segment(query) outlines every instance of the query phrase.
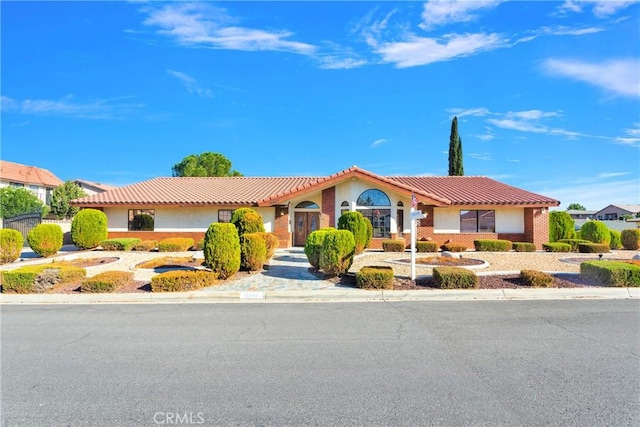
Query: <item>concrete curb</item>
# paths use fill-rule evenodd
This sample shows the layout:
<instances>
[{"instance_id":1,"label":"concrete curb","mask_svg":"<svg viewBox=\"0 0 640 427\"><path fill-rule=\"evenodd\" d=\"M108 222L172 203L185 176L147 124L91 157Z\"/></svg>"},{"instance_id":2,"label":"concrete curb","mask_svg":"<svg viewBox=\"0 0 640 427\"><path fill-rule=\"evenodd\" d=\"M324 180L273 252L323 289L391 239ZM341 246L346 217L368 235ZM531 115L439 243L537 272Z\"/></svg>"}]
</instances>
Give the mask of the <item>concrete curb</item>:
<instances>
[{"instance_id":1,"label":"concrete curb","mask_svg":"<svg viewBox=\"0 0 640 427\"><path fill-rule=\"evenodd\" d=\"M61 294L0 294L0 304L7 305L34 304L133 304L152 303L161 304L220 303L274 303L349 302L422 301L532 300L577 299L640 299L640 288L555 288L551 289L507 289L465 290L410 290L406 291L378 290L369 291L361 290L284 291L248 292L231 291L208 292L144 293L116 294L81 294L77 295Z\"/></svg>"}]
</instances>

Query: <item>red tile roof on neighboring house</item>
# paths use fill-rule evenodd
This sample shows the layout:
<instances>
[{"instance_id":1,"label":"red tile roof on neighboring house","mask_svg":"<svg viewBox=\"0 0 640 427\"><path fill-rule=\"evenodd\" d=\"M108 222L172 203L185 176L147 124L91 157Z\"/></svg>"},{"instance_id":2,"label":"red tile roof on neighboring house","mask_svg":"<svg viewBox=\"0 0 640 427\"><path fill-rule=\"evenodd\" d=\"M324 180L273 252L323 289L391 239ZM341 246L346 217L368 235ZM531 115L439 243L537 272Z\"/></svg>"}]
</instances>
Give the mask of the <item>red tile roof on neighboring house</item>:
<instances>
[{"instance_id":1,"label":"red tile roof on neighboring house","mask_svg":"<svg viewBox=\"0 0 640 427\"><path fill-rule=\"evenodd\" d=\"M48 170L36 167L16 163L3 160L0 160L0 180L7 182L12 182L31 185L36 185L53 188L62 185L63 183L60 179Z\"/></svg>"},{"instance_id":2,"label":"red tile roof on neighboring house","mask_svg":"<svg viewBox=\"0 0 640 427\"><path fill-rule=\"evenodd\" d=\"M269 206L282 203L306 193L323 189L352 178L364 180L409 196L414 193L423 204L439 206L456 205L497 205L558 206L559 202L553 199L510 186L485 177L435 177L429 176L383 177L354 166L338 173L323 177L256 177L158 178L75 200L71 203L80 206L139 205L248 205Z\"/></svg>"}]
</instances>

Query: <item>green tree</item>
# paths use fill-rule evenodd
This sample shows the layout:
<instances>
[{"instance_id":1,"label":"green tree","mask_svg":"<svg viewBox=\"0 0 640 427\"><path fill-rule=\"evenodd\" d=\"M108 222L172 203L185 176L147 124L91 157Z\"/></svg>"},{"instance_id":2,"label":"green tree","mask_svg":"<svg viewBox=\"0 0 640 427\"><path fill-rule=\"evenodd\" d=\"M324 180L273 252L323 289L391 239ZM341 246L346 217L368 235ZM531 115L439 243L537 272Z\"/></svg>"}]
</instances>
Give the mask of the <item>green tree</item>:
<instances>
[{"instance_id":1,"label":"green tree","mask_svg":"<svg viewBox=\"0 0 640 427\"><path fill-rule=\"evenodd\" d=\"M582 205L578 203L572 203L568 205L567 210L576 210L583 211L587 209Z\"/></svg>"},{"instance_id":2,"label":"green tree","mask_svg":"<svg viewBox=\"0 0 640 427\"><path fill-rule=\"evenodd\" d=\"M32 192L22 187L13 187L9 186L7 187L0 188L0 217L4 218L8 218L27 213L38 212L43 212L44 206L43 202Z\"/></svg>"},{"instance_id":3,"label":"green tree","mask_svg":"<svg viewBox=\"0 0 640 427\"><path fill-rule=\"evenodd\" d=\"M65 218L72 218L79 210L79 208L69 205L69 201L78 198L86 196L86 194L79 185L67 179L62 186L60 186L53 190L50 205L51 211L58 219Z\"/></svg>"},{"instance_id":4,"label":"green tree","mask_svg":"<svg viewBox=\"0 0 640 427\"><path fill-rule=\"evenodd\" d=\"M449 152L449 158L448 156L449 163L448 176L464 176L462 148L462 141L458 131L458 122L457 117L454 117L452 121L450 137Z\"/></svg>"},{"instance_id":5,"label":"green tree","mask_svg":"<svg viewBox=\"0 0 640 427\"><path fill-rule=\"evenodd\" d=\"M557 242L562 239L571 239L575 238L575 225L574 221L568 213L563 211L553 211L549 213L549 242Z\"/></svg>"},{"instance_id":6,"label":"green tree","mask_svg":"<svg viewBox=\"0 0 640 427\"><path fill-rule=\"evenodd\" d=\"M238 176L243 176L240 172L231 169L232 165L231 161L223 155L219 153L209 152L202 152L204 153L190 155L186 157L179 163L175 164L172 168L172 173L174 177L215 177Z\"/></svg>"}]
</instances>

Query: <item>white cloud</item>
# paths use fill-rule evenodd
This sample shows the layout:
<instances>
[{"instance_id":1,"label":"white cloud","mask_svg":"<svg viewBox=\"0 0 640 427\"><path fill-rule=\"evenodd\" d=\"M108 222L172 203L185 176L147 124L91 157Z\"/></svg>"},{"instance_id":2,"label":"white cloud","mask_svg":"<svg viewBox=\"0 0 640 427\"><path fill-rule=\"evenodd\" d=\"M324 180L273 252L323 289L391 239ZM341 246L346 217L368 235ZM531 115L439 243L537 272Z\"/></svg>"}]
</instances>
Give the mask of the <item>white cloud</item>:
<instances>
[{"instance_id":1,"label":"white cloud","mask_svg":"<svg viewBox=\"0 0 640 427\"><path fill-rule=\"evenodd\" d=\"M145 25L159 28L158 33L171 37L181 44L192 46L198 46L211 48L250 51L258 51L262 50L281 51L307 55L315 54L316 47L306 43L288 40L294 33L282 30L269 31L230 25L234 20L227 15L225 10L205 3L182 3L165 5L158 9L150 8L141 9L149 15L144 21Z\"/></svg>"},{"instance_id":2,"label":"white cloud","mask_svg":"<svg viewBox=\"0 0 640 427\"><path fill-rule=\"evenodd\" d=\"M182 72L171 70L167 70L167 73L175 77L180 80L185 87L189 93L195 94L202 97L212 97L212 91L208 89L201 87L195 79L187 74Z\"/></svg>"},{"instance_id":3,"label":"white cloud","mask_svg":"<svg viewBox=\"0 0 640 427\"><path fill-rule=\"evenodd\" d=\"M460 108L450 108L446 110L446 111L459 118L467 116L485 116L491 114L489 110L483 107L466 109Z\"/></svg>"},{"instance_id":4,"label":"white cloud","mask_svg":"<svg viewBox=\"0 0 640 427\"><path fill-rule=\"evenodd\" d=\"M420 25L423 29L427 30L439 25L445 25L450 23L467 22L476 19L477 15L473 13L483 9L489 9L497 6L504 0L476 0L472 1L464 0L429 0L424 5L422 15L422 24Z\"/></svg>"},{"instance_id":5,"label":"white cloud","mask_svg":"<svg viewBox=\"0 0 640 427\"><path fill-rule=\"evenodd\" d=\"M5 96L1 96L1 107L2 111L31 115L52 115L85 119L120 119L125 117L133 111L144 107L144 104L138 103L121 102L126 98L104 99L99 99L87 102L75 102L71 94L59 100L33 99L16 100Z\"/></svg>"},{"instance_id":6,"label":"white cloud","mask_svg":"<svg viewBox=\"0 0 640 427\"><path fill-rule=\"evenodd\" d=\"M371 148L375 148L389 141L386 139L379 139L375 141L370 145Z\"/></svg>"},{"instance_id":7,"label":"white cloud","mask_svg":"<svg viewBox=\"0 0 640 427\"><path fill-rule=\"evenodd\" d=\"M506 46L507 41L497 34L489 34L479 33L477 34L449 34L439 38L428 38L409 35L405 41L383 43L376 50L382 57L385 62L393 63L400 68L404 68L423 65L468 56L482 52L496 49Z\"/></svg>"},{"instance_id":8,"label":"white cloud","mask_svg":"<svg viewBox=\"0 0 640 427\"><path fill-rule=\"evenodd\" d=\"M636 97L640 97L640 62L636 59L629 59L613 60L597 63L591 63L577 60L559 59L550 58L543 62L543 69L548 73L557 76L566 77L585 82L603 89L607 91L618 95Z\"/></svg>"},{"instance_id":9,"label":"white cloud","mask_svg":"<svg viewBox=\"0 0 640 427\"><path fill-rule=\"evenodd\" d=\"M527 110L525 111L509 112L505 114L508 117L512 117L525 120L537 120L548 117L558 117L561 115L557 112L546 112L539 110Z\"/></svg>"},{"instance_id":10,"label":"white cloud","mask_svg":"<svg viewBox=\"0 0 640 427\"><path fill-rule=\"evenodd\" d=\"M583 12L585 6L590 6L593 13L596 17L602 18L606 18L617 13L617 12L637 3L637 0L625 1L599 0L566 0L562 5L558 7L559 14L578 13Z\"/></svg>"},{"instance_id":11,"label":"white cloud","mask_svg":"<svg viewBox=\"0 0 640 427\"><path fill-rule=\"evenodd\" d=\"M475 159L480 160L487 161L492 160L492 157L490 153L469 153L468 156Z\"/></svg>"}]
</instances>

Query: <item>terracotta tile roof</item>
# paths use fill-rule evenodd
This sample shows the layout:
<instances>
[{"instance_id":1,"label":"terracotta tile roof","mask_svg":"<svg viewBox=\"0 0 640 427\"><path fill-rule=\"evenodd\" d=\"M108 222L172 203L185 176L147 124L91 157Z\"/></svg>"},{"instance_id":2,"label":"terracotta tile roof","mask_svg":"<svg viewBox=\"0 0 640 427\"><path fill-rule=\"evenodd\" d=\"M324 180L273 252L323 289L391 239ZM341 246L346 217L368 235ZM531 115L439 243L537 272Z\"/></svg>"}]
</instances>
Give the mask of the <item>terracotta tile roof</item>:
<instances>
[{"instance_id":1,"label":"terracotta tile roof","mask_svg":"<svg viewBox=\"0 0 640 427\"><path fill-rule=\"evenodd\" d=\"M64 183L56 176L48 170L36 167L16 163L3 160L0 160L0 178L2 181L43 186L44 187L58 187Z\"/></svg>"},{"instance_id":2,"label":"terracotta tile roof","mask_svg":"<svg viewBox=\"0 0 640 427\"><path fill-rule=\"evenodd\" d=\"M260 177L158 178L75 200L71 204L83 206L128 205L251 205L268 206L282 203L311 191L317 191L355 177L409 196L414 193L422 203L436 206L459 205L503 205L558 206L559 202L553 199L510 186L485 177L465 177L403 176L383 177L354 166L329 176L319 177Z\"/></svg>"},{"instance_id":3,"label":"terracotta tile roof","mask_svg":"<svg viewBox=\"0 0 640 427\"><path fill-rule=\"evenodd\" d=\"M72 204L82 206L123 205L209 205L214 204L237 205L256 205L258 201L271 195L280 193L290 188L302 186L317 179L312 177L160 177L86 197L74 200Z\"/></svg>"}]
</instances>

